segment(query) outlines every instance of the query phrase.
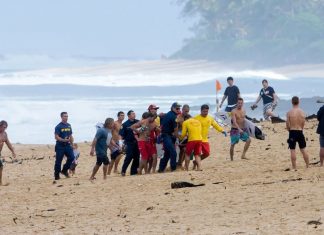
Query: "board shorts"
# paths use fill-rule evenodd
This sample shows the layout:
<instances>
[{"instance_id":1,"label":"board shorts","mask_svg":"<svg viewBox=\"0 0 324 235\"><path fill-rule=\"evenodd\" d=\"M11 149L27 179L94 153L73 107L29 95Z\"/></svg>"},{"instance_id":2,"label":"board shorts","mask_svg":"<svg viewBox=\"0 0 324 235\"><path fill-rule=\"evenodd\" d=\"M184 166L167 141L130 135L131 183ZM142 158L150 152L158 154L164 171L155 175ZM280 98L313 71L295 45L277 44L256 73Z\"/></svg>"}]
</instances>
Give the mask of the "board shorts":
<instances>
[{"instance_id":1,"label":"board shorts","mask_svg":"<svg viewBox=\"0 0 324 235\"><path fill-rule=\"evenodd\" d=\"M144 160L149 160L152 156L152 146L150 142L148 141L140 141L142 140L138 141L138 145L139 151L141 155L141 159Z\"/></svg>"},{"instance_id":2,"label":"board shorts","mask_svg":"<svg viewBox=\"0 0 324 235\"><path fill-rule=\"evenodd\" d=\"M189 141L186 146L186 150L185 151L186 155L190 156L193 152L194 156L200 155L202 151L202 141Z\"/></svg>"},{"instance_id":3,"label":"board shorts","mask_svg":"<svg viewBox=\"0 0 324 235\"><path fill-rule=\"evenodd\" d=\"M202 142L201 145L201 150L202 156L207 157L210 155L210 146L208 142Z\"/></svg>"},{"instance_id":4,"label":"board shorts","mask_svg":"<svg viewBox=\"0 0 324 235\"><path fill-rule=\"evenodd\" d=\"M116 149L112 151L110 155L111 159L112 160L116 160L117 157L121 154L122 154L122 150L121 152L120 149Z\"/></svg>"},{"instance_id":5,"label":"board shorts","mask_svg":"<svg viewBox=\"0 0 324 235\"><path fill-rule=\"evenodd\" d=\"M97 155L97 160L96 165L101 166L103 163L103 165L107 165L109 164L109 160L107 156L108 155Z\"/></svg>"},{"instance_id":6,"label":"board shorts","mask_svg":"<svg viewBox=\"0 0 324 235\"><path fill-rule=\"evenodd\" d=\"M304 136L303 131L299 130L290 130L289 133L289 137L287 141L289 148L289 149L294 150L296 147L296 143L298 143L300 149L304 149L306 146L306 141Z\"/></svg>"},{"instance_id":7,"label":"board shorts","mask_svg":"<svg viewBox=\"0 0 324 235\"><path fill-rule=\"evenodd\" d=\"M271 109L269 110L274 111L277 105L278 104L273 104L271 101L270 103L264 104L263 109L263 115L265 120L268 120L270 116L268 115L267 114L267 110Z\"/></svg>"},{"instance_id":8,"label":"board shorts","mask_svg":"<svg viewBox=\"0 0 324 235\"><path fill-rule=\"evenodd\" d=\"M226 112L232 112L232 110L236 108L237 104L233 105L227 105L225 109Z\"/></svg>"},{"instance_id":9,"label":"board shorts","mask_svg":"<svg viewBox=\"0 0 324 235\"><path fill-rule=\"evenodd\" d=\"M320 147L323 148L324 148L324 135L320 135L319 139L320 141Z\"/></svg>"},{"instance_id":10,"label":"board shorts","mask_svg":"<svg viewBox=\"0 0 324 235\"><path fill-rule=\"evenodd\" d=\"M241 132L237 129L236 128L232 128L230 132L231 145L233 145L239 143L239 140L242 140L244 142L248 141L250 139L249 135L245 129L243 129L243 133L239 133Z\"/></svg>"}]
</instances>

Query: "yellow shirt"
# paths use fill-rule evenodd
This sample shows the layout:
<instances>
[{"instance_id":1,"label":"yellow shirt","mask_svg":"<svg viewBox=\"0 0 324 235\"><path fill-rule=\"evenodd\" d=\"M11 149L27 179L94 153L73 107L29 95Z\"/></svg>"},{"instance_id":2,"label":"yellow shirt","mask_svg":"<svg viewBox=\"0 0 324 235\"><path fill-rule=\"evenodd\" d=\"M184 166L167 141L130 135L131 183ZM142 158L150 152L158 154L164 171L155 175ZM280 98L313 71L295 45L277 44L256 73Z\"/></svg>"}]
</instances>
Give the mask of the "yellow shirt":
<instances>
[{"instance_id":1,"label":"yellow shirt","mask_svg":"<svg viewBox=\"0 0 324 235\"><path fill-rule=\"evenodd\" d=\"M154 120L158 127L160 127L160 117L158 115L155 120Z\"/></svg>"},{"instance_id":2,"label":"yellow shirt","mask_svg":"<svg viewBox=\"0 0 324 235\"><path fill-rule=\"evenodd\" d=\"M191 118L183 122L182 127L182 133L180 139L183 139L187 134L188 132L188 141L201 141L202 139L201 132L202 134L201 124L198 120Z\"/></svg>"},{"instance_id":3,"label":"yellow shirt","mask_svg":"<svg viewBox=\"0 0 324 235\"><path fill-rule=\"evenodd\" d=\"M218 125L216 121L209 115L208 115L205 117L204 117L199 114L200 115L196 115L194 118L200 121L202 130L201 136L202 134L202 142L208 142L208 136L209 130L211 126L215 128L217 131L222 132L224 131L222 127Z\"/></svg>"}]
</instances>

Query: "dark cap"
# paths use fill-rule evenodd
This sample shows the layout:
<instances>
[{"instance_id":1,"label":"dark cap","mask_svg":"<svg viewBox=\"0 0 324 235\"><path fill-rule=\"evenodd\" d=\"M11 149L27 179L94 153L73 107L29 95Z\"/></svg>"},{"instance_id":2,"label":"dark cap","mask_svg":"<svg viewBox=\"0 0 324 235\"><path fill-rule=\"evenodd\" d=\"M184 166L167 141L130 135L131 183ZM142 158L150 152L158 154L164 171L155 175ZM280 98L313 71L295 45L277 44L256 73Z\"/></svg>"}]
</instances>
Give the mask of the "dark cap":
<instances>
[{"instance_id":1,"label":"dark cap","mask_svg":"<svg viewBox=\"0 0 324 235\"><path fill-rule=\"evenodd\" d=\"M155 110L159 109L159 107L154 104L150 104L152 105L149 105L148 110L156 109Z\"/></svg>"},{"instance_id":2,"label":"dark cap","mask_svg":"<svg viewBox=\"0 0 324 235\"><path fill-rule=\"evenodd\" d=\"M229 77L228 76L227 81L232 80L233 82L233 77Z\"/></svg>"},{"instance_id":3,"label":"dark cap","mask_svg":"<svg viewBox=\"0 0 324 235\"><path fill-rule=\"evenodd\" d=\"M181 106L178 102L174 102L171 107L172 108L180 108Z\"/></svg>"}]
</instances>

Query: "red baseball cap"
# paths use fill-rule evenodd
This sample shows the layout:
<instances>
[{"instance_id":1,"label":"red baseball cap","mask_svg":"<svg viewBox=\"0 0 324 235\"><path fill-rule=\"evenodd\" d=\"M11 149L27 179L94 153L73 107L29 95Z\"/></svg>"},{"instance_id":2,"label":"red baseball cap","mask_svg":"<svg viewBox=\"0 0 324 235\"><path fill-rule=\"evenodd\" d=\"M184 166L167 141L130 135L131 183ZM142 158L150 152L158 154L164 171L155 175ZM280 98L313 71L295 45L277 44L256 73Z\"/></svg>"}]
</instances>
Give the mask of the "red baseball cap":
<instances>
[{"instance_id":1,"label":"red baseball cap","mask_svg":"<svg viewBox=\"0 0 324 235\"><path fill-rule=\"evenodd\" d=\"M156 109L156 110L160 108L154 104L150 104L152 105L149 105L148 110Z\"/></svg>"}]
</instances>

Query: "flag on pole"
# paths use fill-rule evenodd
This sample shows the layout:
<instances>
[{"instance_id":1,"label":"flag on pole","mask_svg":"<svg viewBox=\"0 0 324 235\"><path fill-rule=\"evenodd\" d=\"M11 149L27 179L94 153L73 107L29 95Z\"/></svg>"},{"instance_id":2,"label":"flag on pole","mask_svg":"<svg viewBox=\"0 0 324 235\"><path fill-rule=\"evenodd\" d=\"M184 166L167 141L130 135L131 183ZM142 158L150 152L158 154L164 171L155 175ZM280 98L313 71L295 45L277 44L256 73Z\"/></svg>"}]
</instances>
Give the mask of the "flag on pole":
<instances>
[{"instance_id":1,"label":"flag on pole","mask_svg":"<svg viewBox=\"0 0 324 235\"><path fill-rule=\"evenodd\" d=\"M217 80L216 81L216 90L217 92L221 90L222 87L220 82Z\"/></svg>"}]
</instances>

